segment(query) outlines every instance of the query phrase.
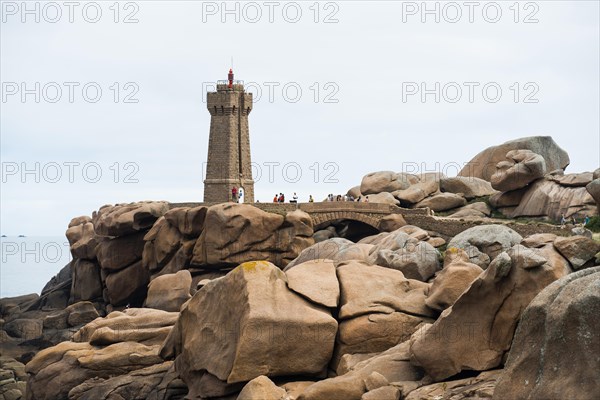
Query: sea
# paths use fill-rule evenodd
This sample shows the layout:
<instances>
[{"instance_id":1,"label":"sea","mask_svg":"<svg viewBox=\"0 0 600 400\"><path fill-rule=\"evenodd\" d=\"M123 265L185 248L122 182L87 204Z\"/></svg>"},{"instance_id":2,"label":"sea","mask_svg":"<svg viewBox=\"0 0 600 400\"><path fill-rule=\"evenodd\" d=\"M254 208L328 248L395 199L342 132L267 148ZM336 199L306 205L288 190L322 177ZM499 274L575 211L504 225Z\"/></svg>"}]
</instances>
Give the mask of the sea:
<instances>
[{"instance_id":1,"label":"sea","mask_svg":"<svg viewBox=\"0 0 600 400\"><path fill-rule=\"evenodd\" d=\"M47 236L38 236L26 237L9 236L0 238L1 251L0 274L0 298L17 296L32 293L40 293L46 283L71 261L72 257L66 237L62 236L53 237Z\"/></svg>"}]
</instances>

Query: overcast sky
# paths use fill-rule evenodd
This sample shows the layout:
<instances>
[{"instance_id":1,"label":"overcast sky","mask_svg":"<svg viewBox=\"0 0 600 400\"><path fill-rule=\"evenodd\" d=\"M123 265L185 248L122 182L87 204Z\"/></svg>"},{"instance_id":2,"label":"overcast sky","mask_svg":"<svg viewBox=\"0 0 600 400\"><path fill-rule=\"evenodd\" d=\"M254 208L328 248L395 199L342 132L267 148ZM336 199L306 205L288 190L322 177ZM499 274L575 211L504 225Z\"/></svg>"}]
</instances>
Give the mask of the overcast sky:
<instances>
[{"instance_id":1,"label":"overcast sky","mask_svg":"<svg viewBox=\"0 0 600 400\"><path fill-rule=\"evenodd\" d=\"M567 172L591 171L600 165L599 112L599 1L574 1L498 2L479 2L470 8L465 3L427 2L431 14L424 13L420 2L383 2L365 1L245 3L228 2L228 14L220 2L168 1L102 2L79 2L71 9L63 3L27 2L32 14L23 11L22 2L2 2L1 47L1 157L2 161L1 232L8 235L62 235L72 217L89 214L103 204L141 200L202 201L203 193L202 172L207 153L210 118L204 101L208 83L225 78L232 59L236 78L244 81L257 98L250 116L250 132L258 200L270 202L275 192L298 193L302 201L312 194L318 199L357 185L366 173L379 170L413 171L416 163L423 170L441 170L451 175L485 147L523 136L550 135L569 153L572 162Z\"/></svg>"}]
</instances>

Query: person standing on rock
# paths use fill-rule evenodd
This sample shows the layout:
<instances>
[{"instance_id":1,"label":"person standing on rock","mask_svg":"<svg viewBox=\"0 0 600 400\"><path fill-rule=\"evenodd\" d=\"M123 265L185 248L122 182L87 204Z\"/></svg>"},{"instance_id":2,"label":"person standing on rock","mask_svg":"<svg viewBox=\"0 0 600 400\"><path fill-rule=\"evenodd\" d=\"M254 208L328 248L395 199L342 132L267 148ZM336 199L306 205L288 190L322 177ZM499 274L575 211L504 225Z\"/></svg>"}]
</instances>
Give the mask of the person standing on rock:
<instances>
[{"instance_id":1,"label":"person standing on rock","mask_svg":"<svg viewBox=\"0 0 600 400\"><path fill-rule=\"evenodd\" d=\"M244 201L244 192L242 187L241 186L238 190L237 203L243 203Z\"/></svg>"},{"instance_id":2,"label":"person standing on rock","mask_svg":"<svg viewBox=\"0 0 600 400\"><path fill-rule=\"evenodd\" d=\"M308 199L309 203L313 203L314 201L313 196L311 195L309 195L309 201Z\"/></svg>"},{"instance_id":3,"label":"person standing on rock","mask_svg":"<svg viewBox=\"0 0 600 400\"><path fill-rule=\"evenodd\" d=\"M298 197L295 191L292 198L293 199L289 202L294 203L298 203Z\"/></svg>"},{"instance_id":4,"label":"person standing on rock","mask_svg":"<svg viewBox=\"0 0 600 400\"><path fill-rule=\"evenodd\" d=\"M587 226L590 220L589 216L586 215L584 219L583 227L584 225L584 227Z\"/></svg>"},{"instance_id":5,"label":"person standing on rock","mask_svg":"<svg viewBox=\"0 0 600 400\"><path fill-rule=\"evenodd\" d=\"M232 189L232 201L235 203L237 203L237 197L238 191L237 193L237 188L234 186Z\"/></svg>"},{"instance_id":6,"label":"person standing on rock","mask_svg":"<svg viewBox=\"0 0 600 400\"><path fill-rule=\"evenodd\" d=\"M277 203L278 201L278 196L276 193L273 199L273 203Z\"/></svg>"},{"instance_id":7,"label":"person standing on rock","mask_svg":"<svg viewBox=\"0 0 600 400\"><path fill-rule=\"evenodd\" d=\"M564 213L562 213L561 218L561 229L564 229L566 223L566 219Z\"/></svg>"}]
</instances>

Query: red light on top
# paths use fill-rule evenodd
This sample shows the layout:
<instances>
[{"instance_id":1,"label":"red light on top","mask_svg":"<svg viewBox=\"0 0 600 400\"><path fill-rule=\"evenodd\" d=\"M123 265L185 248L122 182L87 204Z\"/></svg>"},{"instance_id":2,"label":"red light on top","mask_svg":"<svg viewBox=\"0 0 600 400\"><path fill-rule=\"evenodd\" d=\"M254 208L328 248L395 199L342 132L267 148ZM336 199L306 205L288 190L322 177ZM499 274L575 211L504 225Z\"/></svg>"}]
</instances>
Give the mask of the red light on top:
<instances>
[{"instance_id":1,"label":"red light on top","mask_svg":"<svg viewBox=\"0 0 600 400\"><path fill-rule=\"evenodd\" d=\"M229 80L228 87L231 88L232 88L233 84L234 76L232 68L230 68L228 75L228 82Z\"/></svg>"}]
</instances>

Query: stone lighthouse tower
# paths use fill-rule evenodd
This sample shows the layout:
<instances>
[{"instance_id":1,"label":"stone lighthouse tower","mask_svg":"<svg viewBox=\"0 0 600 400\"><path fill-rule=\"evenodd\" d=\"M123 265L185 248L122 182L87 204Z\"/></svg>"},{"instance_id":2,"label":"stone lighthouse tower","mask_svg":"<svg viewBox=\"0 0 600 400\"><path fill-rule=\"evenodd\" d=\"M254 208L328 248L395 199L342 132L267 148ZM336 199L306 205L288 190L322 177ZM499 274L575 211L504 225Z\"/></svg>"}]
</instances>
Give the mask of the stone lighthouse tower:
<instances>
[{"instance_id":1,"label":"stone lighthouse tower","mask_svg":"<svg viewBox=\"0 0 600 400\"><path fill-rule=\"evenodd\" d=\"M227 81L217 81L217 91L207 93L207 108L211 115L209 143L206 176L204 183L204 202L226 202L232 200L232 188L242 189L244 202L254 202L254 183L252 176L248 116L252 109L252 94L244 91L243 81L234 81L232 69L230 69Z\"/></svg>"}]
</instances>

